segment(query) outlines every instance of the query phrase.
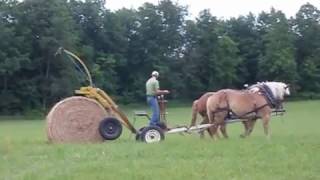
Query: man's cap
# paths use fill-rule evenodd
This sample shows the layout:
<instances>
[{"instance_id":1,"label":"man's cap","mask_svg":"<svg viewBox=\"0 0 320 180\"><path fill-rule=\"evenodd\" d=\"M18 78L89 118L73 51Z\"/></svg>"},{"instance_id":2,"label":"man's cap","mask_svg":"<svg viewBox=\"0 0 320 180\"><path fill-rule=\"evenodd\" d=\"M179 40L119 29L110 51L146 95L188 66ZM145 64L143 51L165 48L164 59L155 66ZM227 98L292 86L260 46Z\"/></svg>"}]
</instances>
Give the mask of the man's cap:
<instances>
[{"instance_id":1,"label":"man's cap","mask_svg":"<svg viewBox=\"0 0 320 180\"><path fill-rule=\"evenodd\" d=\"M157 76L158 78L159 74L157 71L153 71L152 74L152 76Z\"/></svg>"}]
</instances>

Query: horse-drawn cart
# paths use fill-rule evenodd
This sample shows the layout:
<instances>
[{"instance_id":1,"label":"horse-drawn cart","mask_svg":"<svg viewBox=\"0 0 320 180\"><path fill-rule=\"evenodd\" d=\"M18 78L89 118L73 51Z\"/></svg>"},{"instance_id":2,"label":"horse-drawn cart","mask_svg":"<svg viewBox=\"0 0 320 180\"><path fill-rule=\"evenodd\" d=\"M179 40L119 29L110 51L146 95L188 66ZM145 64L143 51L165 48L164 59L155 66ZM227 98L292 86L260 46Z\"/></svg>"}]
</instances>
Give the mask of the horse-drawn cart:
<instances>
[{"instance_id":1,"label":"horse-drawn cart","mask_svg":"<svg viewBox=\"0 0 320 180\"><path fill-rule=\"evenodd\" d=\"M85 142L105 140L115 140L119 138L122 133L122 126L124 126L136 135L136 140L148 143L158 142L164 139L166 135L177 133L186 133L199 132L207 129L213 126L215 124L205 124L195 125L190 127L186 126L181 126L173 128L167 128L166 105L167 102L163 95L159 96L160 116L160 123L156 126L148 126L137 129L134 126L129 120L127 116L123 113L109 95L102 90L93 86L91 75L84 62L74 54L64 49L60 48L57 53L63 53L67 55L77 67L86 76L89 86L79 88L81 89L75 91L75 96L80 96L83 98L72 98L61 101L54 106L47 117L47 129L49 142L82 142L85 138ZM245 121L234 116L230 115L225 121L225 123L231 123ZM148 114L144 111L136 111L134 119L135 121L136 116L144 116L150 118ZM273 114L277 115L286 112L283 110L274 110ZM88 109L89 105L94 110L100 114L99 117ZM78 102L82 103L82 108L73 108ZM89 133L92 137L88 137L83 133L88 133L88 131L94 131ZM78 120L82 118L84 122ZM68 131L68 133L62 132L60 131ZM69 110L63 109L69 107ZM76 102L73 104L69 102ZM70 105L68 106L68 101ZM62 117L66 119L61 119Z\"/></svg>"},{"instance_id":2,"label":"horse-drawn cart","mask_svg":"<svg viewBox=\"0 0 320 180\"><path fill-rule=\"evenodd\" d=\"M191 127L187 126L180 126L172 128L168 128L167 126L166 111L166 105L167 101L165 99L164 101L164 96L160 96L158 97L159 101L160 110L160 121L159 126L151 126L143 127L138 130L136 134L136 140L141 141L145 141L143 142L150 143L159 142L164 139L166 135L178 133L185 133L189 134L194 133L198 133L207 129L215 125L209 123L205 124L201 124L192 126ZM231 114L224 120L225 124L229 124L239 122L247 121ZM275 109L272 111L272 115L275 116L283 115L286 111L283 109ZM150 119L150 116L144 111L136 111L134 116L143 116L147 118L148 119Z\"/></svg>"}]
</instances>

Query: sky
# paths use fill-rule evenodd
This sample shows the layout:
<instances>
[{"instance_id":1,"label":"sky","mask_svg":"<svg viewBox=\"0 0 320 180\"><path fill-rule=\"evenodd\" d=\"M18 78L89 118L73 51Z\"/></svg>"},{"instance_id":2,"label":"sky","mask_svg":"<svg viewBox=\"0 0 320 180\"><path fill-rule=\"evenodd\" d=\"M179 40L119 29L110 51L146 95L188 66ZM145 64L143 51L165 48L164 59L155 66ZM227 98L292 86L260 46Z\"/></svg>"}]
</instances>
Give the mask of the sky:
<instances>
[{"instance_id":1,"label":"sky","mask_svg":"<svg viewBox=\"0 0 320 180\"><path fill-rule=\"evenodd\" d=\"M320 0L172 0L173 2L177 2L181 5L188 6L188 10L190 14L188 18L194 18L198 15L201 10L206 9L210 9L211 14L219 18L229 19L231 17L237 17L240 15L247 15L250 11L256 15L263 11L269 12L270 8L273 7L277 10L280 10L286 14L287 18L294 16L298 11L300 7L308 2L315 6L320 10ZM157 5L159 0L106 0L106 7L111 10L115 10L123 8L136 8L140 7L144 2L149 2Z\"/></svg>"}]
</instances>

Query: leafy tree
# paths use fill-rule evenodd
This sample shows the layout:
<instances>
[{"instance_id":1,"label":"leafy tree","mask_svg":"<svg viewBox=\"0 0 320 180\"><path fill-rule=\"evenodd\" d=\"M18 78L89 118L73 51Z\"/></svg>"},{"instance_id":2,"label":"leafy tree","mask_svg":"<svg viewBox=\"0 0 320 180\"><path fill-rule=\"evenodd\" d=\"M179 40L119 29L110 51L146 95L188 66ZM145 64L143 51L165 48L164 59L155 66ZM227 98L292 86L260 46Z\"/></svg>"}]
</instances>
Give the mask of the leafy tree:
<instances>
[{"instance_id":1,"label":"leafy tree","mask_svg":"<svg viewBox=\"0 0 320 180\"><path fill-rule=\"evenodd\" d=\"M294 21L295 32L297 37L295 42L297 49L297 55L296 53L298 68L298 72L300 77L299 84L302 91L316 92L320 92L320 62L319 58L320 50L320 11L315 7L308 3L303 5L300 9L296 15L296 19Z\"/></svg>"},{"instance_id":2,"label":"leafy tree","mask_svg":"<svg viewBox=\"0 0 320 180\"><path fill-rule=\"evenodd\" d=\"M49 105L57 101L59 97L70 95L73 91L76 80L73 76L68 65L66 65L67 61L55 57L55 53L60 45L72 50L78 39L76 31L74 29L74 25L72 17L67 7L67 0L26 0L18 5L19 17L19 28L29 31L30 33L25 36L25 38L32 46L32 50L30 50L30 55L31 63L27 66L28 70L23 78L23 81L19 82L19 86L23 86L27 80L32 79L34 91L31 95L27 93L23 96L28 96L39 99L44 109Z\"/></svg>"},{"instance_id":3,"label":"leafy tree","mask_svg":"<svg viewBox=\"0 0 320 180\"><path fill-rule=\"evenodd\" d=\"M219 23L217 19L211 15L211 13L207 10L203 10L205 11L200 12L199 17L195 23L191 21L187 21L186 34L186 41L184 57L185 61L185 68L182 69L185 75L185 80L184 82L186 87L185 92L186 96L196 97L201 93L209 90L209 86L214 86L214 84L209 85L210 78L214 72L209 68L209 64L213 64L210 66L212 67L216 59L215 55L218 44L219 28Z\"/></svg>"},{"instance_id":4,"label":"leafy tree","mask_svg":"<svg viewBox=\"0 0 320 180\"><path fill-rule=\"evenodd\" d=\"M0 86L0 97L2 100L0 104L0 109L5 112L16 111L21 111L21 105L24 101L18 97L20 92L16 88L16 82L17 78L20 73L24 68L24 66L30 62L29 55L30 46L25 42L25 38L24 36L27 32L27 30L23 32L19 29L18 24L16 7L18 2L16 1L0 1L0 30L1 28L0 35L1 40L0 43L0 77L1 81Z\"/></svg>"},{"instance_id":5,"label":"leafy tree","mask_svg":"<svg viewBox=\"0 0 320 180\"><path fill-rule=\"evenodd\" d=\"M145 93L145 82L153 70L157 70L160 72L161 86L172 89L177 89L181 88L181 84L176 83L181 82L179 72L171 70L178 67L181 49L183 42L183 24L186 13L185 8L166 0L167 1L161 1L157 6L146 2L143 6L139 8L134 20L132 20L132 27L129 38L129 43L127 55L128 64L127 65L127 72L130 72L131 76L124 81L129 83L125 93L130 94L130 91L135 93L130 96L144 99ZM178 95L178 93L174 93L173 94Z\"/></svg>"},{"instance_id":6,"label":"leafy tree","mask_svg":"<svg viewBox=\"0 0 320 180\"><path fill-rule=\"evenodd\" d=\"M214 91L223 88L232 87L237 80L236 67L240 64L240 59L238 55L238 48L236 43L228 36L223 34L223 24L210 14L206 9L205 11L202 11L196 23L190 21L187 23L186 44L184 71L186 88L187 94L192 93L191 96L197 96L205 91Z\"/></svg>"},{"instance_id":7,"label":"leafy tree","mask_svg":"<svg viewBox=\"0 0 320 180\"><path fill-rule=\"evenodd\" d=\"M170 0L161 0L156 4L146 3L137 9L123 9L113 12L108 9L108 1L102 0L27 0L23 1L11 0L0 0L0 80L0 113L14 113L36 108L46 109L59 100L64 97L72 95L74 89L84 84L83 77L79 78L73 64L64 56L55 56L56 49L61 46L74 52L87 64L92 74L96 86L105 90L111 95L122 102L129 102L145 99L145 81L149 78L151 70L159 70L161 86L172 90L171 98L194 98L207 91L214 91L224 88L239 88L244 83L253 83L264 80L277 80L284 81L298 85L297 92L320 92L320 17L320 11L315 7L308 3L301 7L295 18L287 19L283 13L274 9L269 12L261 12L256 18L252 13L227 20L218 19L207 10L203 10L195 20L185 20L188 13L187 7L182 6Z\"/></svg>"},{"instance_id":8,"label":"leafy tree","mask_svg":"<svg viewBox=\"0 0 320 180\"><path fill-rule=\"evenodd\" d=\"M293 33L285 16L281 11L277 11L272 8L270 14L266 14L262 13L259 18L259 29L262 35L264 45L264 49L262 55L259 60L258 69L259 69L258 76L260 80L274 80L283 81L291 83L294 83L297 78L296 69L296 63L294 58L294 54L295 50L293 45L294 39Z\"/></svg>"},{"instance_id":9,"label":"leafy tree","mask_svg":"<svg viewBox=\"0 0 320 180\"><path fill-rule=\"evenodd\" d=\"M238 50L239 48L239 53L238 53L242 60L242 63L239 64L237 73L239 77L239 82L238 86L243 85L241 84L247 83L252 84L258 81L257 76L258 72L258 59L261 54L262 46L262 40L257 28L256 17L250 13L246 16L240 16L237 18L232 18L226 22L226 34L232 38L237 44Z\"/></svg>"},{"instance_id":10,"label":"leafy tree","mask_svg":"<svg viewBox=\"0 0 320 180\"><path fill-rule=\"evenodd\" d=\"M237 45L229 36L223 35L224 36L219 36L218 45L216 55L216 60L211 64L210 62L209 67L214 73L210 76L210 80L209 83L212 87L209 86L210 89L219 88L230 88L235 86L235 85L239 80L238 67L242 62L241 56L240 58L238 54L239 52ZM212 84L216 84L213 87Z\"/></svg>"}]
</instances>

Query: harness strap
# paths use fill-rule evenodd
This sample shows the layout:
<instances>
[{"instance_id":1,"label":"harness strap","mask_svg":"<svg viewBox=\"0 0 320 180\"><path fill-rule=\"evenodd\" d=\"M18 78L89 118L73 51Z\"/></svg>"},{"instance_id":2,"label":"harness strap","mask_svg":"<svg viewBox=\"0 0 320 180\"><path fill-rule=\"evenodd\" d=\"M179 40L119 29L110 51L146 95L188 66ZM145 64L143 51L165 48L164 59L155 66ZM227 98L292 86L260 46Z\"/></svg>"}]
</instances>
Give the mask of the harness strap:
<instances>
[{"instance_id":1,"label":"harness strap","mask_svg":"<svg viewBox=\"0 0 320 180\"><path fill-rule=\"evenodd\" d=\"M251 113L258 113L256 112L263 108L267 106L271 106L267 103L263 105L254 109L254 110L247 112L241 115L241 116L236 114L236 113L232 111L229 107L219 108L215 111L211 113L215 113L213 114L225 111L228 111L228 115L230 112L235 115L235 117L239 118L240 119Z\"/></svg>"},{"instance_id":2,"label":"harness strap","mask_svg":"<svg viewBox=\"0 0 320 180\"><path fill-rule=\"evenodd\" d=\"M260 89L266 100L270 105L271 108L275 108L276 107L278 103L277 103L275 98L271 90L266 84L262 84L260 87Z\"/></svg>"},{"instance_id":3,"label":"harness strap","mask_svg":"<svg viewBox=\"0 0 320 180\"><path fill-rule=\"evenodd\" d=\"M256 113L257 115L257 111L258 111L263 108L267 106L270 106L272 109L274 106L272 104L271 105L267 99L267 103L259 107L256 107L256 102L254 105L254 109L251 111L245 113L241 115L238 115L234 112L230 108L228 97L226 92L224 92L225 97L224 95L223 99L224 97L226 102L226 107L221 107L223 108L218 107L216 111L212 112L213 114L221 112L226 111L228 112L228 116L226 117L230 116L230 113L235 115L235 117L240 118L242 118L251 113ZM265 85L264 86L268 89L270 93L268 93L272 95L272 93L270 89ZM221 102L221 99L220 100Z\"/></svg>"}]
</instances>

